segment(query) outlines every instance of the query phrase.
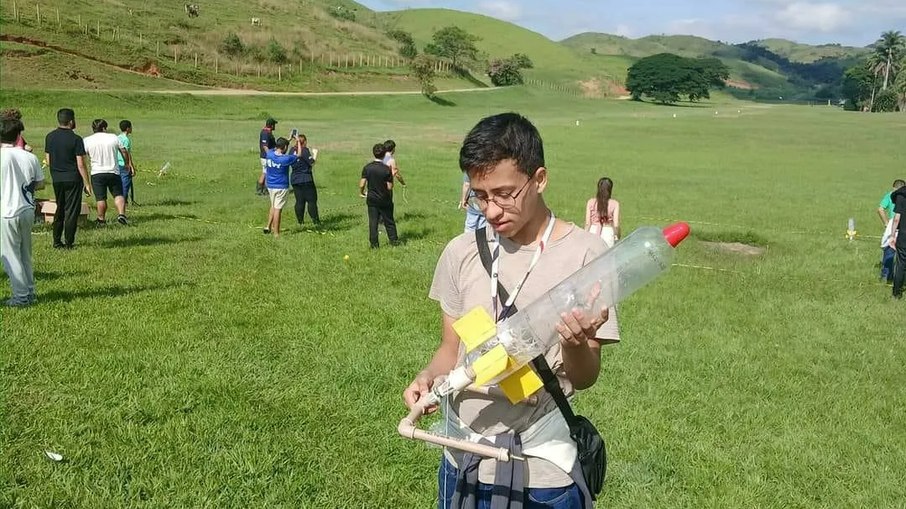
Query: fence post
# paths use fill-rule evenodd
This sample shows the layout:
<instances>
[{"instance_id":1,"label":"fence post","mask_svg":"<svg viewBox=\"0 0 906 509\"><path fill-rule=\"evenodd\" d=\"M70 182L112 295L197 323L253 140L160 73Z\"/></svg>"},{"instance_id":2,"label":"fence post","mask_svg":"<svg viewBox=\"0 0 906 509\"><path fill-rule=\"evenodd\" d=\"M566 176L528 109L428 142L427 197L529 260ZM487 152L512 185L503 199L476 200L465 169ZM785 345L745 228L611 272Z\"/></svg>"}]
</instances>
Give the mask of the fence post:
<instances>
[{"instance_id":1,"label":"fence post","mask_svg":"<svg viewBox=\"0 0 906 509\"><path fill-rule=\"evenodd\" d=\"M219 72L219 59L218 55L215 55L215 74L218 74Z\"/></svg>"},{"instance_id":2,"label":"fence post","mask_svg":"<svg viewBox=\"0 0 906 509\"><path fill-rule=\"evenodd\" d=\"M58 28L62 28L60 15L59 10L57 7L56 12L56 16Z\"/></svg>"},{"instance_id":3,"label":"fence post","mask_svg":"<svg viewBox=\"0 0 906 509\"><path fill-rule=\"evenodd\" d=\"M41 22L40 5L38 4L36 4L36 14L37 24L40 28Z\"/></svg>"},{"instance_id":4,"label":"fence post","mask_svg":"<svg viewBox=\"0 0 906 509\"><path fill-rule=\"evenodd\" d=\"M344 57L344 68L347 68L348 70L349 64L349 58L348 54L345 54Z\"/></svg>"},{"instance_id":5,"label":"fence post","mask_svg":"<svg viewBox=\"0 0 906 509\"><path fill-rule=\"evenodd\" d=\"M16 20L18 23L19 18L18 14L17 5L15 1L15 0L12 3L13 10L13 14L14 20Z\"/></svg>"},{"instance_id":6,"label":"fence post","mask_svg":"<svg viewBox=\"0 0 906 509\"><path fill-rule=\"evenodd\" d=\"M194 66L196 70L198 67L198 56L197 51L194 55Z\"/></svg>"},{"instance_id":7,"label":"fence post","mask_svg":"<svg viewBox=\"0 0 906 509\"><path fill-rule=\"evenodd\" d=\"M97 32L97 36L100 40L100 22L98 19L97 23L97 27L96 32Z\"/></svg>"},{"instance_id":8,"label":"fence post","mask_svg":"<svg viewBox=\"0 0 906 509\"><path fill-rule=\"evenodd\" d=\"M160 41L157 41L156 46L156 56L159 57L160 55Z\"/></svg>"},{"instance_id":9,"label":"fence post","mask_svg":"<svg viewBox=\"0 0 906 509\"><path fill-rule=\"evenodd\" d=\"M141 31L139 34L139 45L142 46L143 46L143 37Z\"/></svg>"},{"instance_id":10,"label":"fence post","mask_svg":"<svg viewBox=\"0 0 906 509\"><path fill-rule=\"evenodd\" d=\"M178 61L178 46L174 48L174 62L177 63Z\"/></svg>"},{"instance_id":11,"label":"fence post","mask_svg":"<svg viewBox=\"0 0 906 509\"><path fill-rule=\"evenodd\" d=\"M278 81L282 81L282 65L278 65L277 70L278 68Z\"/></svg>"}]
</instances>

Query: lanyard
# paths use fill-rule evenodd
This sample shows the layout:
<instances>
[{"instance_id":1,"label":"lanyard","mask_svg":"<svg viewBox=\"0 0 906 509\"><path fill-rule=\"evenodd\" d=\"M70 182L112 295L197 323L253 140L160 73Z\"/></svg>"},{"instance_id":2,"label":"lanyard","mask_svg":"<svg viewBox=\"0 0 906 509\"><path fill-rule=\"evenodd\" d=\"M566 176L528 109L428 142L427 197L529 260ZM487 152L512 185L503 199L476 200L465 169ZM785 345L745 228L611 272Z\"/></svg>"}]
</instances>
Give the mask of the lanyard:
<instances>
[{"instance_id":1,"label":"lanyard","mask_svg":"<svg viewBox=\"0 0 906 509\"><path fill-rule=\"evenodd\" d=\"M509 297L505 303L503 311L498 313L499 304L498 285L500 258L500 240L499 235L495 231L492 255L491 286L491 296L494 314L498 322L505 317L521 290L528 277L536 265L551 236L555 223L555 217L551 210L548 223L540 242L532 258L529 266L525 274L519 282L510 293Z\"/></svg>"}]
</instances>

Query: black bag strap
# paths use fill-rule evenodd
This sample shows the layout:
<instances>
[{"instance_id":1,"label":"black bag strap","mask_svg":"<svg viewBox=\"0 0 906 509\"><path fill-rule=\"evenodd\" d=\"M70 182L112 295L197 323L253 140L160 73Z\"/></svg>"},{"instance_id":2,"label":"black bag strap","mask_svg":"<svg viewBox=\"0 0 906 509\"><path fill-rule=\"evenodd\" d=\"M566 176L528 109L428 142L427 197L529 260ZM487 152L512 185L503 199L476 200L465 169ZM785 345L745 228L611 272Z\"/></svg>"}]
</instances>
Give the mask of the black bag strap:
<instances>
[{"instance_id":1,"label":"black bag strap","mask_svg":"<svg viewBox=\"0 0 906 509\"><path fill-rule=\"evenodd\" d=\"M556 377L553 373L543 354L532 360L533 367L541 379L545 388L551 395L565 419L571 430L578 424L574 413ZM475 230L476 239L479 255L483 265L490 276L492 268L492 261L485 228ZM509 293L498 279L498 298L504 302L509 299ZM507 316L500 316L501 320L517 312L517 308L514 303L507 311Z\"/></svg>"}]
</instances>

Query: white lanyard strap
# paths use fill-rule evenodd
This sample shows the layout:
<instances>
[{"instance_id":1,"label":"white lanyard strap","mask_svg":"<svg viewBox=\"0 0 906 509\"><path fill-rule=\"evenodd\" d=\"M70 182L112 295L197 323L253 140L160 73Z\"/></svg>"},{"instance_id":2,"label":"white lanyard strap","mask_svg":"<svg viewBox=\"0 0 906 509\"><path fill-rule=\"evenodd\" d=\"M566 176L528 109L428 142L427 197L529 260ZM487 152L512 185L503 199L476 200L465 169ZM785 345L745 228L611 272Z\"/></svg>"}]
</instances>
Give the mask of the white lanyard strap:
<instances>
[{"instance_id":1,"label":"white lanyard strap","mask_svg":"<svg viewBox=\"0 0 906 509\"><path fill-rule=\"evenodd\" d=\"M517 297L531 272L539 261L540 257L551 237L555 223L555 217L551 210L548 224L526 272L519 282L510 293L508 300L504 303L504 308L502 312L498 312L499 304L498 286L500 258L500 240L499 235L495 231L492 255L491 286L490 289L493 308L495 318L499 321L507 313Z\"/></svg>"}]
</instances>

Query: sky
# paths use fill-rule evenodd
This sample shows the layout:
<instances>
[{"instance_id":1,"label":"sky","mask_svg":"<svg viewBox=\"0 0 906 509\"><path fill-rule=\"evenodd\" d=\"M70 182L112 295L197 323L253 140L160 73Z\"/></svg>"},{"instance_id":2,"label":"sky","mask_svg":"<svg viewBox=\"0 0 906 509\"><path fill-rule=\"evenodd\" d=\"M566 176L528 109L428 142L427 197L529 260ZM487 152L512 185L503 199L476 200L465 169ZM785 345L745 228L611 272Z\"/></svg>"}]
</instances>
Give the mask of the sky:
<instances>
[{"instance_id":1,"label":"sky","mask_svg":"<svg viewBox=\"0 0 906 509\"><path fill-rule=\"evenodd\" d=\"M840 0L834 1L756 0L547 0L357 0L369 8L380 11L428 7L441 7L484 14L511 22L541 33L555 41L583 32L601 32L636 38L656 34L674 34L695 35L714 40L735 43L768 38L783 38L810 44L840 43L845 45L864 46L875 42L884 30L897 30L906 33L906 0Z\"/></svg>"}]
</instances>

